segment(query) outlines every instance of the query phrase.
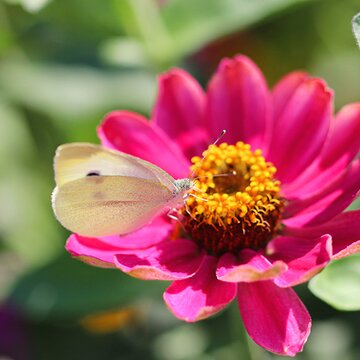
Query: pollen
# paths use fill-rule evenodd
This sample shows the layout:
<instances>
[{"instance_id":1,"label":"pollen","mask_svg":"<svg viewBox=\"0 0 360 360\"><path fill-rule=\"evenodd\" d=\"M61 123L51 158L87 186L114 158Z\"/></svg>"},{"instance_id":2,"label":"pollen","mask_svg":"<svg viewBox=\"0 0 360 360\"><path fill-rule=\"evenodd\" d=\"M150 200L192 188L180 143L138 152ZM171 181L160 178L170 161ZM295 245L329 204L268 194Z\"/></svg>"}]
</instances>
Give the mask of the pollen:
<instances>
[{"instance_id":1,"label":"pollen","mask_svg":"<svg viewBox=\"0 0 360 360\"><path fill-rule=\"evenodd\" d=\"M234 145L223 143L219 145L211 145L203 154L203 158L193 156L191 169L196 183L196 188L189 194L184 207L181 211L185 218L184 228L188 235L211 254L220 255L226 252L236 253L243 248L259 249L265 247L279 227L284 202L280 195L280 181L275 179L276 169L272 163L266 161L260 150L251 151L251 145L239 142Z\"/></svg>"}]
</instances>

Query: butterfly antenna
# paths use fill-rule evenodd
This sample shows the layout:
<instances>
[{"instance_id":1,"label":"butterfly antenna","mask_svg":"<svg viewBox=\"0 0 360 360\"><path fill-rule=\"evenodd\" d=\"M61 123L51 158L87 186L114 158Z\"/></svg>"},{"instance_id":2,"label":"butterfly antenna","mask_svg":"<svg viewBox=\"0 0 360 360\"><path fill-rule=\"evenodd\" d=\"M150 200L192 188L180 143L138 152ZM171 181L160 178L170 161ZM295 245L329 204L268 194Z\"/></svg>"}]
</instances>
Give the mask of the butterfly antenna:
<instances>
[{"instance_id":1,"label":"butterfly antenna","mask_svg":"<svg viewBox=\"0 0 360 360\"><path fill-rule=\"evenodd\" d=\"M193 178L196 171L202 164L204 161L206 157L206 156L207 155L203 156L197 167L193 170L191 174L191 178ZM216 145L220 140L226 133L226 132L225 128L224 131L223 129L218 137L211 145Z\"/></svg>"},{"instance_id":2,"label":"butterfly antenna","mask_svg":"<svg viewBox=\"0 0 360 360\"><path fill-rule=\"evenodd\" d=\"M234 169L231 173L219 174L215 174L211 175L213 178L216 177L221 177L236 176L237 174L237 173ZM211 176L207 176L203 175L205 176L199 176L192 179L195 180L204 178L208 178Z\"/></svg>"},{"instance_id":3,"label":"butterfly antenna","mask_svg":"<svg viewBox=\"0 0 360 360\"><path fill-rule=\"evenodd\" d=\"M216 145L220 140L226 133L226 131L224 128L218 137L213 143L212 145Z\"/></svg>"}]
</instances>

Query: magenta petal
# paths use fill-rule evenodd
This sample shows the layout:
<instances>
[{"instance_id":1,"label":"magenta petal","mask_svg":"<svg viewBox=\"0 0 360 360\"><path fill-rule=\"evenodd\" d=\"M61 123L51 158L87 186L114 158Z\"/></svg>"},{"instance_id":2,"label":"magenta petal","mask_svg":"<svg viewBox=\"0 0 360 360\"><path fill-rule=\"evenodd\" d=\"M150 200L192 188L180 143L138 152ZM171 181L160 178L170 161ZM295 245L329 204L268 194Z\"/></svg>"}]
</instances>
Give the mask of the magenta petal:
<instances>
[{"instance_id":1,"label":"magenta petal","mask_svg":"<svg viewBox=\"0 0 360 360\"><path fill-rule=\"evenodd\" d=\"M285 227L284 234L290 236L310 238L314 238L323 234L329 234L332 236L333 252L333 259L336 259L350 255L354 253L360 252L360 226L356 225L360 223L360 210L350 211L342 213L331 219L332 220L318 226L302 228Z\"/></svg>"},{"instance_id":2,"label":"magenta petal","mask_svg":"<svg viewBox=\"0 0 360 360\"><path fill-rule=\"evenodd\" d=\"M280 274L274 281L275 284L281 287L291 287L307 281L324 268L332 258L332 240L330 235L324 235L317 239L311 239L284 237L277 237L268 244L267 250L270 254L269 259L273 261L278 261L280 260L287 264L288 270Z\"/></svg>"},{"instance_id":3,"label":"magenta petal","mask_svg":"<svg viewBox=\"0 0 360 360\"><path fill-rule=\"evenodd\" d=\"M227 129L227 133L222 140L231 143L235 143L240 140L250 144L253 149L264 148L266 140L267 133L271 128L271 122L272 118L270 106L270 96L266 82L261 72L258 68L250 59L245 56L237 56L233 59L223 59L218 69L208 85L208 103L206 115L212 130L213 137L217 137L223 129Z\"/></svg>"},{"instance_id":4,"label":"magenta petal","mask_svg":"<svg viewBox=\"0 0 360 360\"><path fill-rule=\"evenodd\" d=\"M360 121L360 103L356 103L352 104L349 104L342 108L337 115L329 138L326 144L322 155L320 164L321 168L325 168L337 161L342 160L347 164L356 156L359 151L360 145Z\"/></svg>"},{"instance_id":5,"label":"magenta petal","mask_svg":"<svg viewBox=\"0 0 360 360\"><path fill-rule=\"evenodd\" d=\"M204 254L199 252L198 246L193 241L182 239L178 239L171 241L167 241L147 249L134 251L133 253L123 253L115 255L115 263L118 268L134 277L146 280L174 280L187 278L193 275L198 269L203 259Z\"/></svg>"},{"instance_id":6,"label":"magenta petal","mask_svg":"<svg viewBox=\"0 0 360 360\"><path fill-rule=\"evenodd\" d=\"M231 282L249 282L272 279L287 269L287 265L281 261L277 261L272 264L266 257L250 249L243 249L237 257L229 253L224 254L219 260L216 273L217 278L222 281Z\"/></svg>"},{"instance_id":7,"label":"magenta petal","mask_svg":"<svg viewBox=\"0 0 360 360\"><path fill-rule=\"evenodd\" d=\"M328 138L320 156L294 181L287 186L283 187L282 192L286 198L307 198L317 192L327 184L335 180L346 168L359 152L360 146L360 102L354 104L350 104L341 109L332 125Z\"/></svg>"},{"instance_id":8,"label":"magenta petal","mask_svg":"<svg viewBox=\"0 0 360 360\"><path fill-rule=\"evenodd\" d=\"M112 246L104 242L97 238L84 237L77 234L72 234L68 239L65 246L66 250L71 253L71 255L84 262L94 266L108 268L115 268L114 261L113 263L114 254L119 250L116 246Z\"/></svg>"},{"instance_id":9,"label":"magenta petal","mask_svg":"<svg viewBox=\"0 0 360 360\"><path fill-rule=\"evenodd\" d=\"M190 322L192 322L206 318L214 314L222 309L236 297L236 285L217 280L215 276L216 265L217 259L208 255L204 260L199 270L192 278L176 281L168 288L164 294L164 299L168 307L177 318Z\"/></svg>"},{"instance_id":10,"label":"magenta petal","mask_svg":"<svg viewBox=\"0 0 360 360\"><path fill-rule=\"evenodd\" d=\"M169 235L173 228L172 224L166 219L162 217L158 217L152 221L149 225L142 228L141 229L130 234L121 236L117 235L98 238L92 238L81 236L77 234L72 234L67 241L66 248L72 255L79 258L79 259L96 266L115 267L114 262L114 255L127 250L148 248L169 238Z\"/></svg>"},{"instance_id":11,"label":"magenta petal","mask_svg":"<svg viewBox=\"0 0 360 360\"><path fill-rule=\"evenodd\" d=\"M328 132L332 115L332 92L327 88L325 83L318 79L305 79L296 89L277 118L274 119L274 125L271 144L269 150L267 159L275 164L278 170L276 176L284 183L288 183L297 177L316 157L323 146Z\"/></svg>"},{"instance_id":12,"label":"magenta petal","mask_svg":"<svg viewBox=\"0 0 360 360\"><path fill-rule=\"evenodd\" d=\"M291 97L299 86L303 83L303 81L309 78L309 76L307 73L300 71L296 71L284 76L274 87L273 92L273 99L274 117L277 118L281 115L282 111L285 109L287 104Z\"/></svg>"},{"instance_id":13,"label":"magenta petal","mask_svg":"<svg viewBox=\"0 0 360 360\"><path fill-rule=\"evenodd\" d=\"M190 162L186 158L178 146L159 128L155 124L151 124L143 117L137 114L125 111L115 111L108 114L103 122L98 129L98 135L103 145L107 147L128 153L148 161L160 167L176 178L186 177L188 175Z\"/></svg>"},{"instance_id":14,"label":"magenta petal","mask_svg":"<svg viewBox=\"0 0 360 360\"><path fill-rule=\"evenodd\" d=\"M341 245L341 250L337 251L334 255L332 259L337 260L351 255L360 252L360 240L353 242L345 247L344 244L338 244L336 245Z\"/></svg>"},{"instance_id":15,"label":"magenta petal","mask_svg":"<svg viewBox=\"0 0 360 360\"><path fill-rule=\"evenodd\" d=\"M285 209L283 223L287 226L293 227L310 226L314 226L328 221L348 207L357 196L359 192L360 182L360 160L356 160L350 165L345 173L330 184L308 199L291 201Z\"/></svg>"},{"instance_id":16,"label":"magenta petal","mask_svg":"<svg viewBox=\"0 0 360 360\"><path fill-rule=\"evenodd\" d=\"M169 220L166 216L159 216L153 220L147 225L138 230L128 234L119 236L103 237L106 241L116 245L117 246L122 249L142 249L147 248L163 241L169 239L170 235L174 228L174 226Z\"/></svg>"},{"instance_id":17,"label":"magenta petal","mask_svg":"<svg viewBox=\"0 0 360 360\"><path fill-rule=\"evenodd\" d=\"M173 140L180 147L187 158L200 155L208 146L210 142L209 135L204 122L205 98L205 93L195 79L186 72L180 69L172 69L172 70L160 76L158 98L154 110L152 118L155 124L165 131L169 138Z\"/></svg>"},{"instance_id":18,"label":"magenta petal","mask_svg":"<svg viewBox=\"0 0 360 360\"><path fill-rule=\"evenodd\" d=\"M272 352L282 355L294 356L301 351L310 333L311 325L311 318L305 307L294 291L290 288L280 288L270 281L262 281L251 283L238 283L238 301L240 310L244 324L249 335L258 345Z\"/></svg>"}]
</instances>

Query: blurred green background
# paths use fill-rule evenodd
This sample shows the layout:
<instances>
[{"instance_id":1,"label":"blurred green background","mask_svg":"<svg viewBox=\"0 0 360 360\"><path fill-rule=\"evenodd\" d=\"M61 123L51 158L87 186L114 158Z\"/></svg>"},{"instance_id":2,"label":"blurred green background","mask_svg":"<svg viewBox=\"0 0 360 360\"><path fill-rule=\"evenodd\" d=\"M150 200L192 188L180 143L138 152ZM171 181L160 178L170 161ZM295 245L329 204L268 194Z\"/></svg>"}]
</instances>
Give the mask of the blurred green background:
<instances>
[{"instance_id":1,"label":"blurred green background","mask_svg":"<svg viewBox=\"0 0 360 360\"><path fill-rule=\"evenodd\" d=\"M195 324L186 324L174 318L163 304L161 295L167 283L145 282L126 277L117 271L94 268L71 259L63 247L68 234L55 220L50 206L50 194L54 186L52 166L53 153L59 144L74 141L98 142L95 129L105 114L113 109L128 109L149 115L156 93L156 75L175 65L185 68L205 85L221 58L239 53L247 54L262 68L271 86L284 74L295 69L303 69L315 76L322 76L336 92L336 109L347 103L360 100L360 54L351 31L351 17L360 10L359 0L74 0L0 0L0 359L26 360L91 359L151 359L160 360L277 359L245 338L236 304L217 316ZM352 311L359 308L360 257L354 256L336 264L314 284L314 292L331 304L348 311L340 312L315 297L306 286L296 288L314 319L312 333L303 353L297 359L333 359L354 360L360 358L360 313ZM335 292L324 294L318 284L334 283Z\"/></svg>"}]
</instances>

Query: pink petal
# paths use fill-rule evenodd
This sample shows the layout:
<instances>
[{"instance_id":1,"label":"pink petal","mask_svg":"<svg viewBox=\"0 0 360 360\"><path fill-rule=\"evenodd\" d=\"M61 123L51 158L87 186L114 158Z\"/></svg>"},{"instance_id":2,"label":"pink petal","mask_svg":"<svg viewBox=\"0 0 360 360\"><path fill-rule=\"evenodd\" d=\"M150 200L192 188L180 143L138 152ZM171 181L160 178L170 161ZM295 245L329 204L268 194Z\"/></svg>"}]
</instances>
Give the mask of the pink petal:
<instances>
[{"instance_id":1,"label":"pink petal","mask_svg":"<svg viewBox=\"0 0 360 360\"><path fill-rule=\"evenodd\" d=\"M327 88L325 83L318 79L306 79L295 90L280 113L278 118L273 119L275 120L270 148L266 159L274 163L278 170L276 176L284 183L288 183L297 177L314 159L322 148L328 132L332 114L332 92Z\"/></svg>"},{"instance_id":2,"label":"pink petal","mask_svg":"<svg viewBox=\"0 0 360 360\"><path fill-rule=\"evenodd\" d=\"M337 177L342 175L342 173L359 152L360 148L360 103L348 105L341 109L336 118L330 131L329 136L321 154L297 179L287 186L283 187L282 192L286 198L302 198L311 196L322 188L328 183L334 181Z\"/></svg>"},{"instance_id":3,"label":"pink petal","mask_svg":"<svg viewBox=\"0 0 360 360\"><path fill-rule=\"evenodd\" d=\"M186 177L189 172L189 162L185 157L179 147L159 128L155 124L151 124L143 117L137 114L125 111L113 111L107 115L105 119L98 129L98 135L103 145L107 147L128 153L148 161L158 166L176 178Z\"/></svg>"},{"instance_id":4,"label":"pink petal","mask_svg":"<svg viewBox=\"0 0 360 360\"><path fill-rule=\"evenodd\" d=\"M192 241L183 239L178 239L171 241L166 241L157 245L147 249L134 251L133 253L123 253L115 255L115 263L118 268L134 277L146 280L174 280L187 278L193 276L203 261L204 254L199 252L198 246Z\"/></svg>"},{"instance_id":5,"label":"pink petal","mask_svg":"<svg viewBox=\"0 0 360 360\"><path fill-rule=\"evenodd\" d=\"M295 71L285 76L274 86L273 93L274 117L277 118L281 115L282 111L285 109L288 102L293 95L296 90L305 80L309 78L309 76L307 73L300 71Z\"/></svg>"},{"instance_id":6,"label":"pink petal","mask_svg":"<svg viewBox=\"0 0 360 360\"><path fill-rule=\"evenodd\" d=\"M147 248L170 238L171 234L174 230L174 225L167 216L160 216L152 220L149 224L134 232L130 233L126 235L118 236L104 237L105 241L115 244L122 249L142 249Z\"/></svg>"},{"instance_id":7,"label":"pink petal","mask_svg":"<svg viewBox=\"0 0 360 360\"><path fill-rule=\"evenodd\" d=\"M270 281L262 281L251 283L238 283L238 301L240 310L244 324L251 338L260 346L272 352L282 355L294 356L301 351L309 335L311 327L311 319L305 307L294 291L290 288L280 288Z\"/></svg>"},{"instance_id":8,"label":"pink petal","mask_svg":"<svg viewBox=\"0 0 360 360\"><path fill-rule=\"evenodd\" d=\"M288 269L287 268L286 264L281 261L274 262L273 264L262 255L250 249L243 249L237 257L229 253L224 254L219 260L216 275L219 280L229 282L249 282L272 279Z\"/></svg>"},{"instance_id":9,"label":"pink petal","mask_svg":"<svg viewBox=\"0 0 360 360\"><path fill-rule=\"evenodd\" d=\"M155 219L148 225L135 232L125 235L117 235L98 238L92 238L81 236L77 234L72 234L67 241L66 248L72 255L79 258L79 259L96 266L115 267L114 262L114 255L120 252L127 250L142 249L147 248L163 241L169 238L170 234L173 229L173 225L165 217L159 217Z\"/></svg>"},{"instance_id":10,"label":"pink petal","mask_svg":"<svg viewBox=\"0 0 360 360\"><path fill-rule=\"evenodd\" d=\"M177 318L190 322L197 321L209 317L222 309L236 297L236 285L217 280L215 276L216 266L217 259L211 256L207 256L204 260L199 270L192 278L176 281L168 288L164 294L164 300L169 308Z\"/></svg>"},{"instance_id":11,"label":"pink petal","mask_svg":"<svg viewBox=\"0 0 360 360\"><path fill-rule=\"evenodd\" d=\"M275 284L281 287L291 287L307 281L315 275L326 266L331 259L332 255L332 240L330 235L324 235L317 239L311 239L284 237L277 237L268 244L267 251L270 254L269 259L273 261L278 261L280 260L287 264L288 270L280 274L274 281Z\"/></svg>"},{"instance_id":12,"label":"pink petal","mask_svg":"<svg viewBox=\"0 0 360 360\"><path fill-rule=\"evenodd\" d=\"M302 228L285 227L284 232L285 235L299 237L312 238L326 234L330 234L332 238L333 248L333 258L338 259L342 257L348 256L354 253L360 252L360 226L356 225L360 223L360 210L350 211L342 213L335 217L330 221L318 226Z\"/></svg>"},{"instance_id":13,"label":"pink petal","mask_svg":"<svg viewBox=\"0 0 360 360\"><path fill-rule=\"evenodd\" d=\"M210 142L209 136L204 119L205 99L205 93L195 79L186 72L180 69L172 69L172 70L160 76L158 97L152 118L155 124L165 131L169 138L172 139L189 159L194 156L199 156L208 146Z\"/></svg>"},{"instance_id":14,"label":"pink petal","mask_svg":"<svg viewBox=\"0 0 360 360\"><path fill-rule=\"evenodd\" d=\"M293 201L287 206L283 215L284 217L283 223L287 226L293 227L310 226L315 226L328 221L348 207L357 196L359 192L360 182L360 160L357 160L350 165L345 173L327 186L308 199Z\"/></svg>"},{"instance_id":15,"label":"pink petal","mask_svg":"<svg viewBox=\"0 0 360 360\"><path fill-rule=\"evenodd\" d=\"M250 144L253 149L265 148L266 136L271 127L271 120L270 97L266 82L261 72L258 68L250 59L245 56L237 56L233 59L225 59L221 62L217 71L209 83L208 90L207 118L214 137L218 136L223 129L227 129L227 133L222 140L233 144L240 140Z\"/></svg>"},{"instance_id":16,"label":"pink petal","mask_svg":"<svg viewBox=\"0 0 360 360\"><path fill-rule=\"evenodd\" d=\"M343 244L336 244L342 246L341 250L337 251L333 257L334 260L337 260L351 255L360 252L360 240L357 241L352 243L345 247Z\"/></svg>"},{"instance_id":17,"label":"pink petal","mask_svg":"<svg viewBox=\"0 0 360 360\"><path fill-rule=\"evenodd\" d=\"M84 262L94 266L108 268L115 268L113 261L114 254L118 251L117 247L106 243L97 238L90 238L81 236L76 234L72 234L68 239L65 246L66 250L71 253L71 255Z\"/></svg>"}]
</instances>

